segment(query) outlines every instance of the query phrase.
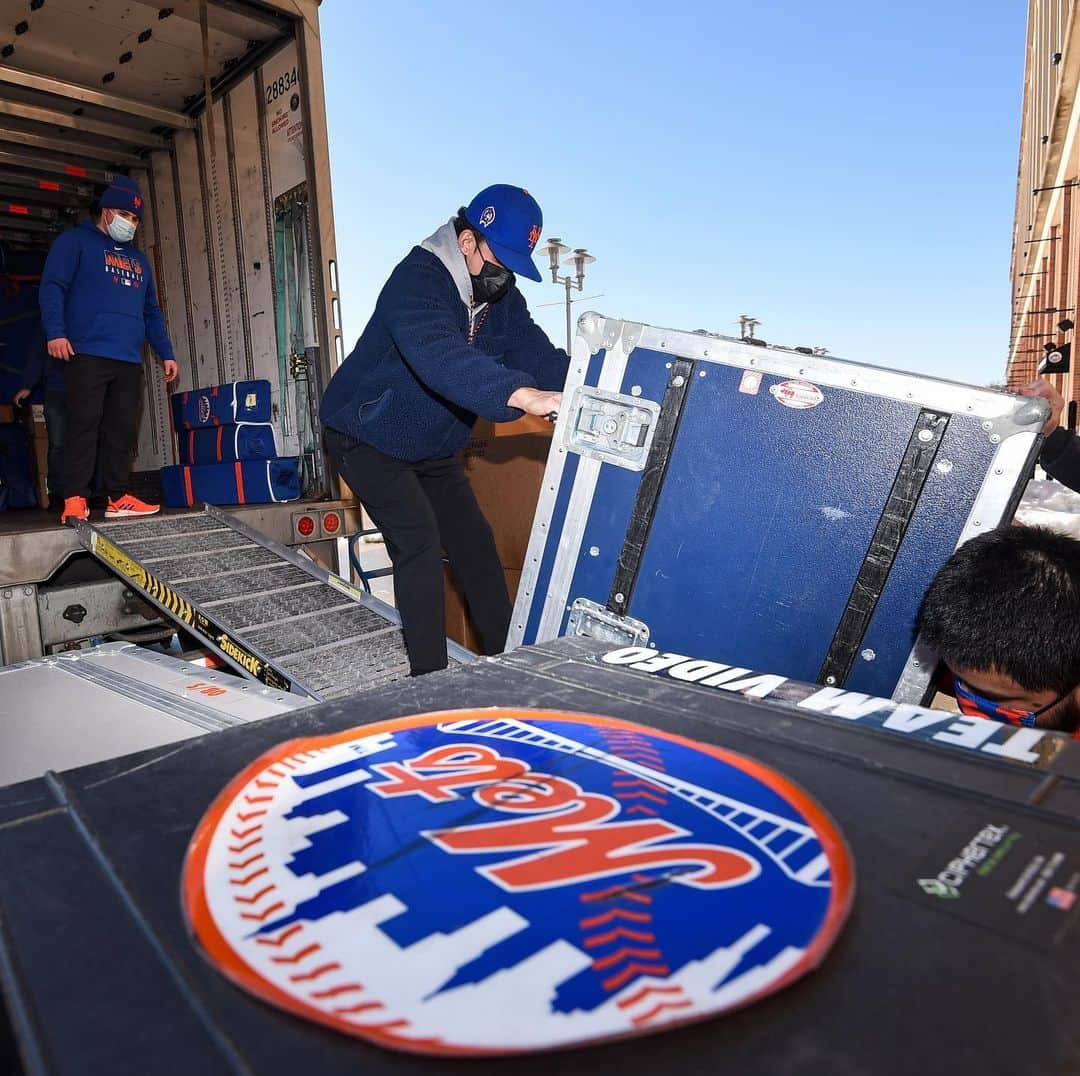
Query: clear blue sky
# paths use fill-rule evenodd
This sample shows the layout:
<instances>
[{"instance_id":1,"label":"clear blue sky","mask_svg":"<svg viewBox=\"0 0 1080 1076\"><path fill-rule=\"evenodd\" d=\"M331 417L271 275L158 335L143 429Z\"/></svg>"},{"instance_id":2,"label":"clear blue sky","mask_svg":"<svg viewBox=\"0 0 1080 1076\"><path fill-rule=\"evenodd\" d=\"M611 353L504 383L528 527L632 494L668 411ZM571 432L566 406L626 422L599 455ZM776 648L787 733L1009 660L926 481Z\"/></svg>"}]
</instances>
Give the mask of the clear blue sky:
<instances>
[{"instance_id":1,"label":"clear blue sky","mask_svg":"<svg viewBox=\"0 0 1080 1076\"><path fill-rule=\"evenodd\" d=\"M604 295L578 307L657 325L735 333L738 313L759 317L759 335L771 342L828 347L833 355L983 384L1001 378L1010 318L1008 277L1022 90L1026 5L1022 0L910 0L906 3L669 0L666 4L588 0L580 4L455 4L433 0L323 0L321 17L346 350L364 326L384 279L403 254L489 182L528 186L544 210L544 231L596 253L583 293ZM565 330L561 293L546 280L520 283L534 316L560 344Z\"/></svg>"}]
</instances>

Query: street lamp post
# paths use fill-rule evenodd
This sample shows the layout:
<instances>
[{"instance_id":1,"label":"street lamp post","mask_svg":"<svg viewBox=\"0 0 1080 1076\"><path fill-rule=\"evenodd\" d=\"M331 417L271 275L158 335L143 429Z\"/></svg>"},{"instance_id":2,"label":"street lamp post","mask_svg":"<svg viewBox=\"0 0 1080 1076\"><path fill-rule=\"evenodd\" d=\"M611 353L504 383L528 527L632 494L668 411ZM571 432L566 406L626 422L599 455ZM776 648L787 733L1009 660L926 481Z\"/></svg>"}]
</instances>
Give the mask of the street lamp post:
<instances>
[{"instance_id":1,"label":"street lamp post","mask_svg":"<svg viewBox=\"0 0 1080 1076\"><path fill-rule=\"evenodd\" d=\"M563 264L573 266L573 272L563 276L559 275L560 256L571 250L557 237L550 237L546 246L539 250L538 254L547 254L553 283L561 284L565 287L566 351L570 354L572 343L572 304L571 291L573 287L582 292L585 273L585 266L597 260L583 248L575 248L571 254L563 260Z\"/></svg>"}]
</instances>

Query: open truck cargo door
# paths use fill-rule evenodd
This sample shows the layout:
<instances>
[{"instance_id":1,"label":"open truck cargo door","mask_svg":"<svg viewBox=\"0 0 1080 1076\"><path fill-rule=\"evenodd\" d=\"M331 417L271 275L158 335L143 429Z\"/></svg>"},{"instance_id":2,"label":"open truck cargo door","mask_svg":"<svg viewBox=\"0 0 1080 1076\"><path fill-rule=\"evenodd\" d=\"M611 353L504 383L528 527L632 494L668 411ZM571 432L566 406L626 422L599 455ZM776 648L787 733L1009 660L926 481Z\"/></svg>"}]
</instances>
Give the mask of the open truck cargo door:
<instances>
[{"instance_id":1,"label":"open truck cargo door","mask_svg":"<svg viewBox=\"0 0 1080 1076\"><path fill-rule=\"evenodd\" d=\"M105 0L92 6L50 3L35 7L5 0L0 4L7 35L0 43L0 240L15 250L44 253L58 233L95 209L102 190L118 172L133 177L145 195L144 225L136 241L152 260L158 293L180 366L178 390L263 377L274 387L273 425L283 454L302 457L305 495L328 492L318 419L319 392L342 356L329 165L316 0L239 0L153 4ZM145 378L135 470L149 473L176 462L166 389L160 378Z\"/></svg>"}]
</instances>

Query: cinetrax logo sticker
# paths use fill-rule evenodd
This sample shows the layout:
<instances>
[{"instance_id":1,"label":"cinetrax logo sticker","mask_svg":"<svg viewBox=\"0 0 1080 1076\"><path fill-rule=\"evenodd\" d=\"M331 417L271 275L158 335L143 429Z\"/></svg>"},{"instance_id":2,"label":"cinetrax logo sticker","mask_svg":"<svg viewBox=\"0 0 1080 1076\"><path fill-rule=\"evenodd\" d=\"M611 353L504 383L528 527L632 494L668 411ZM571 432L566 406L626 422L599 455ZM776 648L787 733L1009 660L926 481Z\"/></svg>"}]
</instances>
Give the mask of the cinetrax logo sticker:
<instances>
[{"instance_id":1,"label":"cinetrax logo sticker","mask_svg":"<svg viewBox=\"0 0 1080 1076\"><path fill-rule=\"evenodd\" d=\"M546 711L488 709L425 714L285 744L250 766L224 790L196 831L185 866L182 898L191 930L209 959L234 981L269 1002L335 1028L404 1050L443 1054L514 1053L645 1033L717 1014L780 989L821 962L842 926L852 899L853 871L843 840L821 808L785 778L742 756L613 719Z\"/></svg>"},{"instance_id":2,"label":"cinetrax logo sticker","mask_svg":"<svg viewBox=\"0 0 1080 1076\"><path fill-rule=\"evenodd\" d=\"M924 892L928 895L939 897L945 899L957 899L960 895L959 890L937 878L921 878L917 883Z\"/></svg>"}]
</instances>

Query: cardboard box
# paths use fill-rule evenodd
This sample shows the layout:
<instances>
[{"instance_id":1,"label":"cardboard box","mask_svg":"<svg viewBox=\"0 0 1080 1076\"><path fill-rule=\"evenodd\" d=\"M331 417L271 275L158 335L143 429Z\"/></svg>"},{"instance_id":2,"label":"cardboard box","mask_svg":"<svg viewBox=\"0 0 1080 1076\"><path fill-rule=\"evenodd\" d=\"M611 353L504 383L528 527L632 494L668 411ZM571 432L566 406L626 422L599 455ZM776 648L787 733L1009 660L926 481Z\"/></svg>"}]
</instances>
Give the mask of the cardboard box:
<instances>
[{"instance_id":1,"label":"cardboard box","mask_svg":"<svg viewBox=\"0 0 1080 1076\"><path fill-rule=\"evenodd\" d=\"M16 408L10 404L0 404L0 423L11 423L16 421Z\"/></svg>"},{"instance_id":2,"label":"cardboard box","mask_svg":"<svg viewBox=\"0 0 1080 1076\"><path fill-rule=\"evenodd\" d=\"M465 468L479 505L491 526L512 604L516 596L552 438L553 426L544 419L527 416L512 423L496 424L480 419L462 455ZM447 637L478 653L479 642L459 587L450 569L444 570L444 591Z\"/></svg>"},{"instance_id":3,"label":"cardboard box","mask_svg":"<svg viewBox=\"0 0 1080 1076\"><path fill-rule=\"evenodd\" d=\"M449 638L472 651L480 654L480 645L476 630L469 616L461 590L448 565L444 564L444 594L446 631ZM521 574L521 570L503 569L511 603L515 600Z\"/></svg>"},{"instance_id":4,"label":"cardboard box","mask_svg":"<svg viewBox=\"0 0 1080 1076\"><path fill-rule=\"evenodd\" d=\"M513 423L495 424L482 420L477 423L473 435L463 453L464 465L480 507L492 527L501 564L506 569L520 570L524 562L553 432L553 426L544 419L527 416Z\"/></svg>"}]
</instances>

